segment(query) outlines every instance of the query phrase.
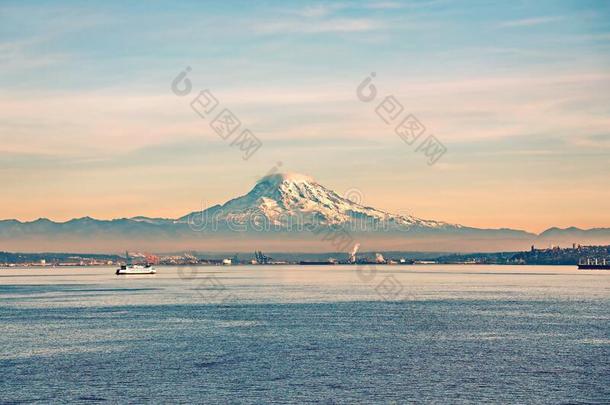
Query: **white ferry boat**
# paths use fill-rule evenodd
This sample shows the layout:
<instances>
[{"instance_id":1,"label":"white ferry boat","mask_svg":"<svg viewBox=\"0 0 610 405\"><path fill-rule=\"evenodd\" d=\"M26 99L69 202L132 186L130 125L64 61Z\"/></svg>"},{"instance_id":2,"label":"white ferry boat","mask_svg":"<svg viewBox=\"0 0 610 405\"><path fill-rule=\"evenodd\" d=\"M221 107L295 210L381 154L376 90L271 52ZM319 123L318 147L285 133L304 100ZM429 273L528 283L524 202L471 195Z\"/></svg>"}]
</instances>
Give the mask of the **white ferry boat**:
<instances>
[{"instance_id":1,"label":"white ferry boat","mask_svg":"<svg viewBox=\"0 0 610 405\"><path fill-rule=\"evenodd\" d=\"M130 264L129 256L127 251L126 253L126 264L121 266L120 268L116 270L116 275L137 275L156 274L156 269L152 265L148 264L142 265L135 264Z\"/></svg>"}]
</instances>

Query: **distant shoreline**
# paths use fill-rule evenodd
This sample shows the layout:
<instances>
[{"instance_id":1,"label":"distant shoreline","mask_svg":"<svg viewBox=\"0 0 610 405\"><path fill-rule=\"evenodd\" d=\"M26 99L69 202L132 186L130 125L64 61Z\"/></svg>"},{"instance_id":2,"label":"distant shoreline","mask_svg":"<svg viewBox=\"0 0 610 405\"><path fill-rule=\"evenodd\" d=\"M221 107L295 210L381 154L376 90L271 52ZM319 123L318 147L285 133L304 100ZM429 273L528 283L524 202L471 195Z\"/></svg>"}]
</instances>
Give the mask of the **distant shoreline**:
<instances>
[{"instance_id":1,"label":"distant shoreline","mask_svg":"<svg viewBox=\"0 0 610 405\"><path fill-rule=\"evenodd\" d=\"M155 265L156 268L169 268L182 267L186 268L193 267L220 267L224 268L241 267L254 267L258 266L275 267L280 267L297 266L306 268L313 267L331 267L338 266L351 267L368 266L397 267L401 268L412 267L426 267L449 266L475 266L479 267L492 266L517 267L541 267L545 266L577 268L579 265L565 264L504 264L444 263L408 264L369 263L360 263L350 264L346 263L334 264L330 263L326 264L320 264L308 265L300 263L289 263L256 265L244 263L245 264L226 265L218 264L168 265L170 264ZM39 265L23 265L20 264L11 266L0 265L0 270L19 269L47 269L49 270L62 269L103 268L115 268L117 265L71 265L67 266Z\"/></svg>"},{"instance_id":2,"label":"distant shoreline","mask_svg":"<svg viewBox=\"0 0 610 405\"><path fill-rule=\"evenodd\" d=\"M595 259L610 261L610 245L602 246L574 246L570 248L557 248L537 249L533 245L529 251L512 252L478 253L406 252L397 251L385 252L354 252L350 253L340 252L300 253L278 252L265 253L261 252L229 254L196 252L162 254L158 255L134 252L130 252L130 259L135 263L150 263L156 266L211 266L270 265L377 265L381 266L434 265L536 265L577 266L581 260ZM0 268L56 268L116 266L125 263L125 256L113 254L53 253L26 253L0 252Z\"/></svg>"}]
</instances>

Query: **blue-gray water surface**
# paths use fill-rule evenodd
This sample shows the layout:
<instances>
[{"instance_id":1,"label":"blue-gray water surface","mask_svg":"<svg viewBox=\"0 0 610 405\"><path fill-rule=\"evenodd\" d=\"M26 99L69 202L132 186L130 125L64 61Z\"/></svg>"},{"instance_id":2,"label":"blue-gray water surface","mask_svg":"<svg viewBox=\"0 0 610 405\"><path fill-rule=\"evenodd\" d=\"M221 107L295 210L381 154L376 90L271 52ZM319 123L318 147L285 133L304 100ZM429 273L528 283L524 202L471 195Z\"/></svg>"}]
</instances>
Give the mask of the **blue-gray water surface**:
<instances>
[{"instance_id":1,"label":"blue-gray water surface","mask_svg":"<svg viewBox=\"0 0 610 405\"><path fill-rule=\"evenodd\" d=\"M0 269L0 403L144 403L411 403L610 403L610 272L578 271L571 267L489 266L438 266L392 266L361 268L354 266L247 266L186 268L159 267L157 276L116 277L111 268L34 269Z\"/></svg>"}]
</instances>

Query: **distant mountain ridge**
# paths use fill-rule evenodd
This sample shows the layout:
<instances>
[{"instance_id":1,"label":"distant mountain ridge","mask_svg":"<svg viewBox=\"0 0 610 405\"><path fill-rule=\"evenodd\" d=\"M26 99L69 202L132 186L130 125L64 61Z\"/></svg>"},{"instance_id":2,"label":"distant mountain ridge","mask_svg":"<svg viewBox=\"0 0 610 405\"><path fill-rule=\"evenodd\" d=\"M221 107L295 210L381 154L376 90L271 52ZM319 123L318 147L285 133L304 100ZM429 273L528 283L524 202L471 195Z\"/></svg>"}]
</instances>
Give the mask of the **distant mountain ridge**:
<instances>
[{"instance_id":1,"label":"distant mountain ridge","mask_svg":"<svg viewBox=\"0 0 610 405\"><path fill-rule=\"evenodd\" d=\"M541 243L547 243L555 245L569 245L573 243L579 244L602 245L610 244L610 228L597 228L583 229L575 227L561 228L553 227L546 230L538 235L537 241ZM580 242L584 240L586 243Z\"/></svg>"},{"instance_id":2,"label":"distant mountain ridge","mask_svg":"<svg viewBox=\"0 0 610 405\"><path fill-rule=\"evenodd\" d=\"M346 242L345 246L361 243L364 249L440 251L491 251L528 249L531 244L610 244L610 228L579 229L574 227L565 229L551 228L538 235L515 229L481 229L405 215L397 215L363 205L337 193L305 175L280 173L263 177L247 194L201 211L195 211L176 219L140 217L100 220L89 217L76 218L65 222L56 222L43 218L28 222L0 220L0 249L25 252L45 251L104 252L118 252L127 249L150 251L190 250L251 252L255 249L302 252L315 251L336 251L338 234Z\"/></svg>"}]
</instances>

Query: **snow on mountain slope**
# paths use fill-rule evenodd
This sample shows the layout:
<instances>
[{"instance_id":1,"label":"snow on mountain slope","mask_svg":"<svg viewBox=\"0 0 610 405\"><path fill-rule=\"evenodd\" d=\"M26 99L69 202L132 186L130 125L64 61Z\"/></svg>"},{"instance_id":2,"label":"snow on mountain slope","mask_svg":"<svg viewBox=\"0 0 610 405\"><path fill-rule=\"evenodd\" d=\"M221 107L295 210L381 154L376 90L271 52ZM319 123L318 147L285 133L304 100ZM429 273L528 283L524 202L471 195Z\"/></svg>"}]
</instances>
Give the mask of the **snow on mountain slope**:
<instances>
[{"instance_id":1,"label":"snow on mountain slope","mask_svg":"<svg viewBox=\"0 0 610 405\"><path fill-rule=\"evenodd\" d=\"M336 225L357 227L361 230L379 229L380 224L388 229L407 229L415 227L426 228L460 228L460 226L436 221L421 219L413 216L395 215L370 207L366 207L348 199L323 186L309 176L291 173L273 174L262 178L248 194L231 200L221 206L216 206L206 210L203 214L216 220L234 223L246 223L254 218L266 221L270 224L285 228L298 223L303 224L314 223L332 226ZM195 215L202 215L201 211L179 218L179 222L187 221Z\"/></svg>"}]
</instances>

